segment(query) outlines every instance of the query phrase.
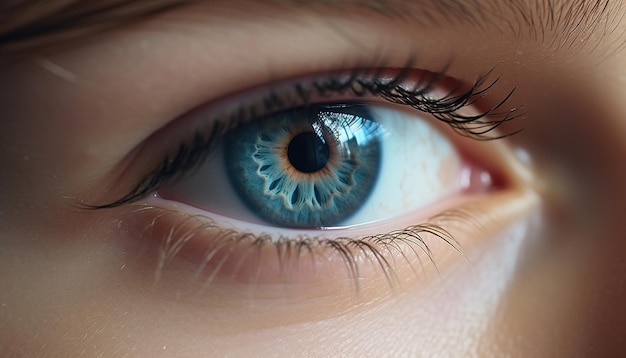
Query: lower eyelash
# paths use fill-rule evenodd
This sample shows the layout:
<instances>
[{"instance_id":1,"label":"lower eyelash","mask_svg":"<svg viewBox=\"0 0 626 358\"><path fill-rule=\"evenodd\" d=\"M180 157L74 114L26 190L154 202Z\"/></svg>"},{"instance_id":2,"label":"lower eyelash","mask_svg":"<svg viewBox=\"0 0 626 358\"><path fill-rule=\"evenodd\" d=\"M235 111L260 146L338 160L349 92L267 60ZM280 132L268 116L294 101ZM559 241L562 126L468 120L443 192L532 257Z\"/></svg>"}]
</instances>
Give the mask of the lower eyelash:
<instances>
[{"instance_id":1,"label":"lower eyelash","mask_svg":"<svg viewBox=\"0 0 626 358\"><path fill-rule=\"evenodd\" d=\"M343 265L355 291L359 293L362 264L371 263L383 274L390 288L399 284L403 278L398 276L395 268L399 265L409 265L414 273L425 272L423 257L439 273L433 254L427 242L426 236L435 238L444 242L460 255L464 257L462 248L452 235L436 222L440 221L457 220L467 215L460 212L445 212L432 218L429 223L413 225L401 230L396 230L385 234L371 235L358 238L340 237L332 238L300 236L275 238L270 235L259 235L222 228L210 218L197 215L187 215L182 220L178 218L171 223L167 223L170 215L177 217L182 214L174 210L139 204L131 213L149 214L152 218L139 234L143 236L155 236L157 231L164 234L157 240L159 244L157 265L154 278L157 283L160 279L163 271L172 260L183 254L189 245L197 238L209 245L203 250L193 278L199 285L202 290L206 289L219 277L238 280L240 276L250 284L260 284L261 258L263 250L268 249L275 253L276 261L270 265L277 265L279 269L278 276L279 282L291 283L298 274L305 259L313 266L324 257L328 258L334 254L341 258ZM154 230L161 225L165 225L165 229ZM417 262L421 269L414 266Z\"/></svg>"}]
</instances>

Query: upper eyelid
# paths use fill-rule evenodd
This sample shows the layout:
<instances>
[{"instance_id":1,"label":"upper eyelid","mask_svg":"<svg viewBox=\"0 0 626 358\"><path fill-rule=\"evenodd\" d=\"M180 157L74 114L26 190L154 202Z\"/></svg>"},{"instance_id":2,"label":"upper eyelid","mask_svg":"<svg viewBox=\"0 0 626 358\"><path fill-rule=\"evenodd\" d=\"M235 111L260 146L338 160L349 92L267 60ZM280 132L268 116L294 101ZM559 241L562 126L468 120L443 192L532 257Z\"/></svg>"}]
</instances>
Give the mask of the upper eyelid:
<instances>
[{"instance_id":1,"label":"upper eyelid","mask_svg":"<svg viewBox=\"0 0 626 358\"><path fill-rule=\"evenodd\" d=\"M119 58L115 52L107 51L96 46L78 54L88 62L95 63L94 53L101 57L100 68L87 70L95 72L94 77L84 69L76 72L81 81L91 78L107 85L98 87L97 95L102 94L101 87L116 85L109 80L112 69L109 62L119 65L114 70L122 76L114 90L106 93L122 103L118 108L132 108L135 112L131 118L125 117L130 111L107 117L106 121L111 123L110 127L132 125L131 130L120 134L114 142L119 145L115 158L110 158L107 164L114 163L103 175L105 179L95 184L93 190L87 189L79 200L89 204L111 202L114 194L140 180L139 176L148 172L153 162L136 163L144 166L131 169L133 155L139 151L149 137L189 110L209 101L217 100L226 93L235 93L251 87L274 81L285 81L303 74L324 73L343 68L361 68L382 65L396 67L405 64L410 55L418 53L419 67L431 71L443 68L455 58L448 50L436 48L432 51L419 51L402 41L389 43L391 48L400 47L401 52L380 53L375 51L386 48L375 38L368 47L347 46L335 32L321 32L318 36L337 36L337 41L331 41L332 54L309 50L302 56L304 50L297 43L289 50L297 54L284 61L282 56L259 49L259 57L271 61L270 66L252 66L248 61L236 62L223 71L217 65L224 61L217 56L205 57L214 42L212 37L203 38L194 33L183 33L187 41L180 41L180 34L174 34L173 38L166 32L156 37L148 36L143 28L136 32L122 36L112 42L115 48L132 50L132 56ZM495 65L481 58L460 65L455 61L450 76L471 82L478 74L486 72ZM301 33L277 34L271 24L267 24L271 34L278 36L278 44ZM147 88L179 88L175 93L165 90L146 96ZM146 35L151 46L135 52L139 43ZM196 56L177 56L197 47L204 50ZM141 69L137 69L134 60L148 60ZM115 118L126 119L125 123L113 124ZM245 41L254 40L258 34L249 34ZM74 70L73 64L59 63L69 69ZM428 50L429 41L418 45ZM513 78L507 77L506 82L519 83ZM191 67L198 63L207 64L201 68ZM223 55L229 58L234 53L226 51ZM507 93L515 86L507 84ZM153 24L150 29L163 29ZM111 187L111 181L116 181L118 185ZM170 65L178 69L172 73ZM147 72L159 76L146 76ZM152 148L158 152L163 148ZM81 60L73 54L74 60ZM108 188L105 193L100 188ZM104 49L110 50L109 44Z\"/></svg>"},{"instance_id":2,"label":"upper eyelid","mask_svg":"<svg viewBox=\"0 0 626 358\"><path fill-rule=\"evenodd\" d=\"M125 142L126 154L150 134L190 109L229 93L265 83L293 78L304 73L321 73L343 68L365 67L384 63L389 66L401 66L406 60L404 52L419 53L420 66L432 71L442 68L450 58L449 50L440 49L428 50L429 42L409 44L394 39L391 47L401 48L402 52L386 53L385 44L374 38L368 47L351 46L332 30L318 33L331 41L332 54L324 53L318 55L315 49L307 50L307 56L300 56L306 48L295 44L288 49L298 54L289 56L289 62L283 62L281 57L259 48L258 57L272 62L253 64L243 59L228 66L229 71L222 71L223 60L218 56L207 57L207 53L213 53L213 45L217 39L198 36L194 33L172 34L155 24L134 29L114 38L103 47L97 44L78 50L72 55L50 60L75 73L80 85L87 87L85 93L116 101L118 108L130 108L126 112L110 115L106 122L111 122L111 127L132 125L131 131L127 131L116 138L117 143ZM452 75L472 81L478 66L483 71L494 66L482 61L456 66ZM292 36L309 33L306 29L295 29L298 33L289 34L278 33L271 23L261 29L267 29L270 35L275 35L274 44L292 40ZM150 88L177 88L176 94L164 90L146 96ZM125 123L114 124L116 117L121 119L132 110L133 118L125 118ZM253 41L259 35L242 33L248 37L237 41ZM195 49L201 51L193 56L179 56ZM98 63L97 68L82 67L81 63ZM223 54L227 58L237 54L230 49ZM122 77L114 82L110 80L112 73ZM429 51L412 51L418 45ZM206 30L220 25L208 24ZM231 47L238 48L243 44L234 43ZM149 47L139 49L145 41ZM304 24L309 29L316 24ZM185 36L186 41L180 41L180 35ZM156 29L162 32L146 32ZM119 49L124 51L120 57ZM201 68L193 66L202 64ZM150 113L146 108L153 109ZM138 69L137 62L141 63Z\"/></svg>"},{"instance_id":3,"label":"upper eyelid","mask_svg":"<svg viewBox=\"0 0 626 358\"><path fill-rule=\"evenodd\" d=\"M403 104L431 114L438 120L444 122L465 135L479 139L496 139L516 132L489 138L488 133L502 124L520 117L519 108L514 108L501 112L497 112L511 96L515 89L511 89L501 100L497 100L492 107L476 114L468 115L457 114L457 110L469 105L473 105L476 97L481 98L494 86L498 79L489 81L491 71L477 78L470 88L459 94L452 92L442 97L440 102L425 97L416 102L419 106L414 106L405 98L410 98L410 93L394 93L415 69L408 67L397 69L395 77L383 76L384 69L358 69L347 72L340 72L320 76L318 81L312 81L309 86L324 97L345 92L358 98L366 94L378 96L393 103ZM181 177L196 166L202 163L204 157L208 154L214 137L222 135L226 130L253 118L243 118L241 113L235 111L235 118L231 118L225 123L221 120L209 121L209 131L196 132L191 139L191 145L182 143L171 157L167 157L153 170L124 195L113 201L103 204L80 204L83 208L98 209L112 208L141 199L163 185ZM427 80L421 80L412 92L415 98L426 96L438 85L441 78L445 77L443 73L434 76ZM275 92L269 92L269 96L261 100L268 114L298 104L288 103L270 104L276 100ZM300 105L305 105L309 99L302 96ZM403 103L397 102L394 96L401 96ZM354 83L360 86L357 93L353 87ZM258 116L257 112L252 111L247 115ZM495 118L482 119L490 115ZM296 88L301 82L295 81ZM324 88L329 93L322 93Z\"/></svg>"}]
</instances>

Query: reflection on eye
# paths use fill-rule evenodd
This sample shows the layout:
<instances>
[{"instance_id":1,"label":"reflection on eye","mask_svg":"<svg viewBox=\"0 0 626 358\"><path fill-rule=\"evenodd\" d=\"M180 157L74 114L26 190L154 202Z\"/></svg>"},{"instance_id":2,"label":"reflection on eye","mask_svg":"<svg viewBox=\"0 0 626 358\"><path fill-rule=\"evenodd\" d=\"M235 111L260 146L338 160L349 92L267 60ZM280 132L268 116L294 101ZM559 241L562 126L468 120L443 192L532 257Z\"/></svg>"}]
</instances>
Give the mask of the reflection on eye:
<instances>
[{"instance_id":1,"label":"reflection on eye","mask_svg":"<svg viewBox=\"0 0 626 358\"><path fill-rule=\"evenodd\" d=\"M225 216L253 222L256 216L271 224L281 227L326 227L356 225L388 218L418 209L429 203L459 190L462 165L449 141L424 119L415 114L378 105L335 104L331 105L314 105L286 111L253 121L229 132L197 172L172 188L160 192L163 197L191 204ZM248 208L237 205L240 199Z\"/></svg>"},{"instance_id":2,"label":"reflection on eye","mask_svg":"<svg viewBox=\"0 0 626 358\"><path fill-rule=\"evenodd\" d=\"M226 140L225 168L237 192L253 211L271 223L281 226L308 227L336 226L352 215L369 195L378 175L381 151L379 138L383 130L364 106L351 106L342 108L319 109L315 107L289 111L254 122L230 132Z\"/></svg>"}]
</instances>

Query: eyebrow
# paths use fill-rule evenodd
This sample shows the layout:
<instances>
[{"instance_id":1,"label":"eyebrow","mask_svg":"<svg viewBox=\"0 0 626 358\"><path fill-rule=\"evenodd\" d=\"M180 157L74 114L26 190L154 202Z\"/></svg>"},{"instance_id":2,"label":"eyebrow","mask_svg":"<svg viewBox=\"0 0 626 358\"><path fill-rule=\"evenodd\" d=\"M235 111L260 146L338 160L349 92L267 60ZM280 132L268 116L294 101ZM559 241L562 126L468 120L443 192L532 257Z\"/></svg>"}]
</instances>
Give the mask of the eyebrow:
<instances>
[{"instance_id":1,"label":"eyebrow","mask_svg":"<svg viewBox=\"0 0 626 358\"><path fill-rule=\"evenodd\" d=\"M266 0L266 2L306 9L329 9L356 6L406 22L413 22L425 26L429 25L444 26L452 24L470 25L479 31L496 30L503 34L512 34L517 40L529 38L554 49L576 49L587 44L591 38L601 41L615 32L624 15L620 2L613 0L510 0L504 1L492 0L291 0ZM0 5L0 53L30 49L63 42L93 33L129 24L191 3L210 2L210 0L102 0L97 2L76 0L64 1L49 0L44 7L39 1L28 0Z\"/></svg>"}]
</instances>

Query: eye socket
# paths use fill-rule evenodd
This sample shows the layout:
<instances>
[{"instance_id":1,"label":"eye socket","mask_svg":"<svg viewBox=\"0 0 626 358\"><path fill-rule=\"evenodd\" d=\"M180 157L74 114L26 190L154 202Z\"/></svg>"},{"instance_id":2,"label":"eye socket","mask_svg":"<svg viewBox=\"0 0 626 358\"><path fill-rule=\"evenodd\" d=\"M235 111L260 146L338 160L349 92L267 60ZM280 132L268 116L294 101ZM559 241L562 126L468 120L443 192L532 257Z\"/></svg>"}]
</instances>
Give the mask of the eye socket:
<instances>
[{"instance_id":1,"label":"eye socket","mask_svg":"<svg viewBox=\"0 0 626 358\"><path fill-rule=\"evenodd\" d=\"M452 143L427 120L417 113L375 104L318 104L279 112L237 127L218 140L212 153L196 172L170 188L165 188L159 192L162 197L190 204L217 214L243 221L280 227L302 228L352 226L379 221L418 210L435 201L443 199L462 190L463 164Z\"/></svg>"}]
</instances>

